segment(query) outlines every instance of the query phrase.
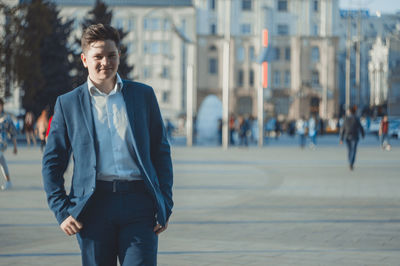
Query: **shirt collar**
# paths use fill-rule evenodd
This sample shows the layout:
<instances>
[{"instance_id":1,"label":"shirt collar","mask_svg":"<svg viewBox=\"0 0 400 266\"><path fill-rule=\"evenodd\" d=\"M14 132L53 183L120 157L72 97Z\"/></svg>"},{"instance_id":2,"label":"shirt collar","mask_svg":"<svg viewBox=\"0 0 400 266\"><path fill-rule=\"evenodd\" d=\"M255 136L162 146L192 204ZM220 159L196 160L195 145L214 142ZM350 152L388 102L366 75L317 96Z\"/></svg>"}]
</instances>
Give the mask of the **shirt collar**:
<instances>
[{"instance_id":1,"label":"shirt collar","mask_svg":"<svg viewBox=\"0 0 400 266\"><path fill-rule=\"evenodd\" d=\"M91 96L100 95L105 96L108 94L106 94L102 92L97 88L95 86L88 76L87 81L88 87L89 93L90 91ZM123 82L118 73L116 73L116 82L114 88L114 89L107 95L111 95L121 91L123 87Z\"/></svg>"}]
</instances>

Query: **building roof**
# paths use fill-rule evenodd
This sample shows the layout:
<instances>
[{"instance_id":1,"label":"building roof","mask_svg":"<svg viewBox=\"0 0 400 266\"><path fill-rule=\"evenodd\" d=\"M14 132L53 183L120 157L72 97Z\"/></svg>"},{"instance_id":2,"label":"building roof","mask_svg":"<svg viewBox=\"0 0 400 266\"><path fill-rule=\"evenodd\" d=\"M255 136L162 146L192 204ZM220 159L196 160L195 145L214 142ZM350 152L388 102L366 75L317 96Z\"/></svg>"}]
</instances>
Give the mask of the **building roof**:
<instances>
[{"instance_id":1,"label":"building roof","mask_svg":"<svg viewBox=\"0 0 400 266\"><path fill-rule=\"evenodd\" d=\"M104 3L109 6L133 6L154 7L152 6L167 7L172 6L176 7L180 7L193 6L192 0L103 0ZM95 4L96 0L49 0L59 6L92 6ZM27 0L20 0L20 2L27 2Z\"/></svg>"}]
</instances>

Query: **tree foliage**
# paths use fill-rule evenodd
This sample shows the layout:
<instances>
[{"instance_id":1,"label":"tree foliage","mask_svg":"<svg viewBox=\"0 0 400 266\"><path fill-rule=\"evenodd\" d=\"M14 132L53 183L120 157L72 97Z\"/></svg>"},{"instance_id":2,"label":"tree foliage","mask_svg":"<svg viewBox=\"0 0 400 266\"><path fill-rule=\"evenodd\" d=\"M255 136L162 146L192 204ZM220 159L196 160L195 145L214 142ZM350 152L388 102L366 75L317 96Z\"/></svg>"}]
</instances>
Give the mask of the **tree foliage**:
<instances>
[{"instance_id":1,"label":"tree foliage","mask_svg":"<svg viewBox=\"0 0 400 266\"><path fill-rule=\"evenodd\" d=\"M59 16L59 12L54 4L43 0L33 0L28 3L19 6L19 15L21 23L19 27L18 35L14 44L15 75L18 83L24 91L22 102L23 107L27 110L32 110L36 114L48 106L53 107L56 97L72 89L71 79L69 74L72 68L68 58L71 53L67 41L70 34L72 21L63 22Z\"/></svg>"},{"instance_id":2,"label":"tree foliage","mask_svg":"<svg viewBox=\"0 0 400 266\"><path fill-rule=\"evenodd\" d=\"M92 10L90 10L85 18L82 23L82 30L86 29L89 26L94 24L103 23L101 24L111 25L113 16L112 11L108 10L108 6L100 0L96 0L96 2ZM127 47L123 43L123 39L128 34L121 29L118 29L121 41L121 47L120 45L121 54L120 63L118 71L119 75L123 78L133 78L129 76L134 68L127 63ZM85 82L87 78L88 73L81 62L80 55L81 50L79 49L75 51L74 62L74 68L75 68L73 81L73 85L77 86ZM80 39L77 38L75 41L75 46L80 48Z\"/></svg>"},{"instance_id":3,"label":"tree foliage","mask_svg":"<svg viewBox=\"0 0 400 266\"><path fill-rule=\"evenodd\" d=\"M16 83L15 66L15 56L17 51L14 49L17 38L19 34L21 21L18 15L19 7L10 7L0 2L0 14L3 19L0 24L3 30L2 34L0 37L0 74L2 77L0 84L0 97L7 97L11 95L12 84Z\"/></svg>"}]
</instances>

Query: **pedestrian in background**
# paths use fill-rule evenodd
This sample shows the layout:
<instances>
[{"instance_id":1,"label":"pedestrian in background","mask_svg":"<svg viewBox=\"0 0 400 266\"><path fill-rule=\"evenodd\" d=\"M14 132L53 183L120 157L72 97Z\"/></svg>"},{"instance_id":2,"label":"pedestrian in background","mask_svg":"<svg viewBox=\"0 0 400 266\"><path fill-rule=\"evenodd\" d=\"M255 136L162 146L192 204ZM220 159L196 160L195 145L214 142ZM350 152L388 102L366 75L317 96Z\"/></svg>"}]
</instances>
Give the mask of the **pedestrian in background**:
<instances>
[{"instance_id":1,"label":"pedestrian in background","mask_svg":"<svg viewBox=\"0 0 400 266\"><path fill-rule=\"evenodd\" d=\"M229 129L230 139L229 139L230 141L230 145L235 145L234 136L234 135L236 128L236 122L234 114L231 114L229 120Z\"/></svg>"},{"instance_id":2,"label":"pedestrian in background","mask_svg":"<svg viewBox=\"0 0 400 266\"><path fill-rule=\"evenodd\" d=\"M388 133L389 129L389 125L388 116L386 115L384 115L380 123L379 131L379 135L380 139L381 147L383 150L388 150L388 152L391 148L391 146L389 140L389 135Z\"/></svg>"},{"instance_id":3,"label":"pedestrian in background","mask_svg":"<svg viewBox=\"0 0 400 266\"><path fill-rule=\"evenodd\" d=\"M296 131L299 136L299 143L301 148L304 149L306 142L306 137L307 123L303 115L301 118L296 121Z\"/></svg>"},{"instance_id":4,"label":"pedestrian in background","mask_svg":"<svg viewBox=\"0 0 400 266\"><path fill-rule=\"evenodd\" d=\"M42 152L46 144L46 133L48 126L48 113L47 109L44 109L41 114L38 118L36 124L36 133L40 140L41 144L40 147Z\"/></svg>"},{"instance_id":5,"label":"pedestrian in background","mask_svg":"<svg viewBox=\"0 0 400 266\"><path fill-rule=\"evenodd\" d=\"M318 126L317 119L315 114L312 114L307 124L308 126L308 133L310 140L310 148L315 149L317 141L316 139L317 139Z\"/></svg>"},{"instance_id":6,"label":"pedestrian in background","mask_svg":"<svg viewBox=\"0 0 400 266\"><path fill-rule=\"evenodd\" d=\"M356 109L357 108L353 107L348 110L348 114L344 121L340 131L340 144L343 144L343 140L345 140L347 145L349 167L351 171L354 169L354 164L356 156L357 148L358 143L360 134L364 138L365 133L359 119L356 115Z\"/></svg>"},{"instance_id":7,"label":"pedestrian in background","mask_svg":"<svg viewBox=\"0 0 400 266\"><path fill-rule=\"evenodd\" d=\"M0 165L1 171L5 179L5 184L1 186L1 190L6 190L11 189L12 185L10 175L6 161L3 153L7 148L7 136L10 136L12 140L14 147L14 151L13 149L14 154L17 154L17 147L16 138L17 132L13 122L10 116L4 112L4 101L0 97Z\"/></svg>"},{"instance_id":8,"label":"pedestrian in background","mask_svg":"<svg viewBox=\"0 0 400 266\"><path fill-rule=\"evenodd\" d=\"M250 128L249 127L249 123L247 119L243 116L239 116L238 120L239 124L239 133L240 145L243 146L248 146L248 132Z\"/></svg>"},{"instance_id":9,"label":"pedestrian in background","mask_svg":"<svg viewBox=\"0 0 400 266\"><path fill-rule=\"evenodd\" d=\"M29 147L31 144L31 140L33 144L33 146L36 146L36 137L34 133L34 128L35 124L34 115L31 111L28 111L25 116L24 123L24 128L27 144Z\"/></svg>"}]
</instances>

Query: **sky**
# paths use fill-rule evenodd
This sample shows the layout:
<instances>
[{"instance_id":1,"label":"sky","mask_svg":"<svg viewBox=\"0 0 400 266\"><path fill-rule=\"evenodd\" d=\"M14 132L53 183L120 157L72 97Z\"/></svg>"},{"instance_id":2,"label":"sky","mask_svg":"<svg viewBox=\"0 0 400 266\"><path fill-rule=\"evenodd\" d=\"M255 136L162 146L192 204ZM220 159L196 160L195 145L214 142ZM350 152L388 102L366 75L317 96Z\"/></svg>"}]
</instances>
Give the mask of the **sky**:
<instances>
[{"instance_id":1,"label":"sky","mask_svg":"<svg viewBox=\"0 0 400 266\"><path fill-rule=\"evenodd\" d=\"M381 13L396 13L396 11L400 11L400 0L340 0L340 8L342 9L346 9L351 8L358 9L361 5L361 8L367 8L370 10L370 14L376 14L376 11L381 11Z\"/></svg>"}]
</instances>

